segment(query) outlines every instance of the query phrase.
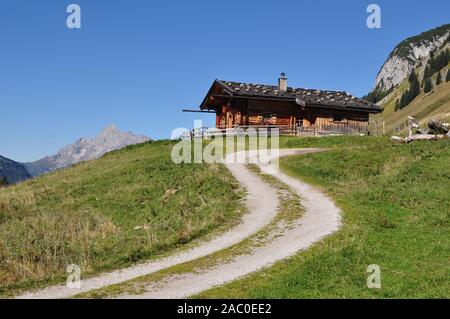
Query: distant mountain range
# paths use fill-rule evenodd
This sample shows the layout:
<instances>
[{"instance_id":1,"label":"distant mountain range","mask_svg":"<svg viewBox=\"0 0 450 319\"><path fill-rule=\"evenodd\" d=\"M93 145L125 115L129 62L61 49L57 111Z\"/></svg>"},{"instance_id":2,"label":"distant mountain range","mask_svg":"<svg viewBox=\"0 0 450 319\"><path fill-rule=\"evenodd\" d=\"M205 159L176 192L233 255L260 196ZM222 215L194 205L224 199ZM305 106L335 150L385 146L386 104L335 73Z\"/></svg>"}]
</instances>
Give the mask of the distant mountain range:
<instances>
[{"instance_id":1,"label":"distant mountain range","mask_svg":"<svg viewBox=\"0 0 450 319\"><path fill-rule=\"evenodd\" d=\"M7 183L12 184L62 168L84 161L96 159L109 152L123 148L129 145L144 143L150 141L150 138L142 135L136 135L130 132L126 132L120 131L115 125L110 125L104 129L96 136L92 138L81 138L74 143L66 146L58 151L55 155L48 156L34 162L24 163L19 163L0 156L0 180L6 178Z\"/></svg>"},{"instance_id":2,"label":"distant mountain range","mask_svg":"<svg viewBox=\"0 0 450 319\"><path fill-rule=\"evenodd\" d=\"M0 156L0 186L7 184L13 184L22 181L31 177L24 165L4 157Z\"/></svg>"}]
</instances>

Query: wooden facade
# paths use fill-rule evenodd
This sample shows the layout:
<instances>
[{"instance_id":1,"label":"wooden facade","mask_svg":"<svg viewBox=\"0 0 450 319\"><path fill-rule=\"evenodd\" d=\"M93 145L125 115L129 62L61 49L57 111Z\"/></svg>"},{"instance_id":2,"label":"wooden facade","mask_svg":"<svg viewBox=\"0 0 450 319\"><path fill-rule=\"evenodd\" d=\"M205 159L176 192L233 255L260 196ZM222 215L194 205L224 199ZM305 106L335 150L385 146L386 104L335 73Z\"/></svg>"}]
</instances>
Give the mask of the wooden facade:
<instances>
[{"instance_id":1,"label":"wooden facade","mask_svg":"<svg viewBox=\"0 0 450 319\"><path fill-rule=\"evenodd\" d=\"M300 107L296 104L292 102L260 101L247 100L248 103L240 103L236 105L229 103L222 105L216 115L216 128L230 128L242 126L294 126L306 128L310 128L314 127L320 131L325 131L331 127L334 127L336 131L340 129L344 132L353 133L366 133L368 129L369 113L350 110L328 109L313 107Z\"/></svg>"},{"instance_id":2,"label":"wooden facade","mask_svg":"<svg viewBox=\"0 0 450 319\"><path fill-rule=\"evenodd\" d=\"M220 129L253 126L289 126L301 129L312 129L322 132L336 132L342 134L366 134L368 130L369 114L381 112L383 108L352 96L345 92L310 90L288 88L282 91L279 86L269 86L220 81L216 80L209 91L200 108L216 114L216 127Z\"/></svg>"}]
</instances>

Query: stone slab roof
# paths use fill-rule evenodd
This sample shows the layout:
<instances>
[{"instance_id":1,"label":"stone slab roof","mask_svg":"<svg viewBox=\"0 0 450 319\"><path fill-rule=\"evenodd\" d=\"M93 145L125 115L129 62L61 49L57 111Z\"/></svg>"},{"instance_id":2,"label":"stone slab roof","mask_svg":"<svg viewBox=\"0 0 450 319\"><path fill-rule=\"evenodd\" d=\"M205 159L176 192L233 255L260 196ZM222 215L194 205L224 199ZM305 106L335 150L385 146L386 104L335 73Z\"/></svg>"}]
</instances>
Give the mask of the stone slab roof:
<instances>
[{"instance_id":1,"label":"stone slab roof","mask_svg":"<svg viewBox=\"0 0 450 319\"><path fill-rule=\"evenodd\" d=\"M382 107L352 95L344 91L336 91L298 88L288 87L286 92L279 91L278 86L238 82L219 80L214 81L222 86L227 93L233 96L243 97L282 100L291 100L296 102L301 105L320 107L331 107L366 111L372 113L378 113L383 111Z\"/></svg>"}]
</instances>

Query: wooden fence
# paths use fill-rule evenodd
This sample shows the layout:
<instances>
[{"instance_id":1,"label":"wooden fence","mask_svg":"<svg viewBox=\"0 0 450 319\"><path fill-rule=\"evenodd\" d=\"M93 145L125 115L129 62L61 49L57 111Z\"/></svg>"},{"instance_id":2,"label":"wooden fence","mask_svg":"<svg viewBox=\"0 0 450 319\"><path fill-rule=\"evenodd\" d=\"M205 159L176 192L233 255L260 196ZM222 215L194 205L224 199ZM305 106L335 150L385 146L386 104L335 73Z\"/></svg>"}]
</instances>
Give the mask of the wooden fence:
<instances>
[{"instance_id":1,"label":"wooden fence","mask_svg":"<svg viewBox=\"0 0 450 319\"><path fill-rule=\"evenodd\" d=\"M230 128L221 127L209 128L198 128L184 133L182 138L186 139L219 137L230 136L246 136L265 135L270 136L277 133L282 136L315 136L338 135L356 135L367 134L367 130L357 129L342 125L336 124L330 124L326 125L322 125L320 129L315 126L304 127L300 126L285 126L281 125L255 126L242 126Z\"/></svg>"}]
</instances>

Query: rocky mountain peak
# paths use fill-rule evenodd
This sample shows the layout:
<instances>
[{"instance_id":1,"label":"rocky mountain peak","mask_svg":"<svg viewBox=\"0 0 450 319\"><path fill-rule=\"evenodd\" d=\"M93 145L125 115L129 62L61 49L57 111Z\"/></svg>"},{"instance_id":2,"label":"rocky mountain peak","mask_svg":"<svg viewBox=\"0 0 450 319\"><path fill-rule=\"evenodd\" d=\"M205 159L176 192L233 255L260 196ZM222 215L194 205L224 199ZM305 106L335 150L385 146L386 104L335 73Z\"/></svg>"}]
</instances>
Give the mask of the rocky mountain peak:
<instances>
[{"instance_id":1,"label":"rocky mountain peak","mask_svg":"<svg viewBox=\"0 0 450 319\"><path fill-rule=\"evenodd\" d=\"M450 23L437 28L430 30L419 35L408 38L395 47L385 62L377 75L373 91L377 90L381 92L389 90L399 85L403 80L409 76L413 69L415 69L420 63L429 59L431 52L450 44Z\"/></svg>"},{"instance_id":2,"label":"rocky mountain peak","mask_svg":"<svg viewBox=\"0 0 450 319\"><path fill-rule=\"evenodd\" d=\"M46 157L40 160L30 163L25 164L27 169L31 175L36 176L61 168L85 161L96 159L109 152L123 148L129 145L144 143L150 140L149 138L143 135L136 135L130 132L121 131L116 125L109 125L102 130L97 136L90 138L82 138L73 143L62 148L54 155Z\"/></svg>"},{"instance_id":3,"label":"rocky mountain peak","mask_svg":"<svg viewBox=\"0 0 450 319\"><path fill-rule=\"evenodd\" d=\"M99 136L106 136L116 134L121 132L115 124L111 124L106 127L100 132Z\"/></svg>"}]
</instances>

